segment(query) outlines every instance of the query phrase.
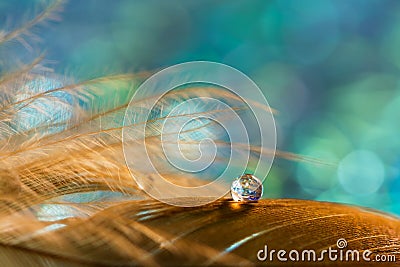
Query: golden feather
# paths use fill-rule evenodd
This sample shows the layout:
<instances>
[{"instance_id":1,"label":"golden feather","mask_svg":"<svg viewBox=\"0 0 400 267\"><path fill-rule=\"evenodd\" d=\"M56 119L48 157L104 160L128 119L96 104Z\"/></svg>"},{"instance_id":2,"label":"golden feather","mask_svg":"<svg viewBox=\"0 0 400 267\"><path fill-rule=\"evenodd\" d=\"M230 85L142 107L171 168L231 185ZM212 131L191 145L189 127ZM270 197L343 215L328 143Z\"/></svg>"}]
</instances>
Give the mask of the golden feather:
<instances>
[{"instance_id":1,"label":"golden feather","mask_svg":"<svg viewBox=\"0 0 400 267\"><path fill-rule=\"evenodd\" d=\"M134 90L150 73L126 74L101 77L86 81L72 82L67 80L58 85L33 91L28 82L46 80L54 76L50 73L40 73L43 55L31 63L20 66L17 70L2 74L0 80L0 167L0 263L4 266L122 266L139 265L152 266L185 264L190 265L239 265L248 266L262 264L257 259L257 252L267 243L273 247L284 249L312 248L318 250L335 243L338 238L347 238L350 248L385 253L393 253L400 261L400 224L398 218L364 209L337 204L298 200L263 200L256 203L243 204L224 199L202 207L192 208L178 208L152 200L138 188L123 159L121 135L123 115ZM32 28L49 19L54 19L62 6L62 1L56 1L47 8L18 29L0 34L0 44L14 40L22 42ZM198 95L229 99L234 103L239 99L234 95L208 87L182 88L162 101L180 101ZM157 159L162 159L159 143L160 123L167 118L156 116L147 121L149 130L146 136L150 143L151 155ZM111 89L127 91L124 99L113 99L101 108L92 106L96 98ZM285 159L322 163L316 160L286 152L278 151L277 156ZM172 182L184 185L189 183L186 177L174 172L166 174ZM64 112L60 119L54 113L43 108L43 103L54 103ZM34 115L40 118L20 129L21 114L28 109L29 113L22 119L29 121ZM197 132L207 131L208 124L189 130ZM191 180L190 184L203 184L201 180ZM261 153L258 147L252 147L252 153ZM321 262L327 266L334 266L336 262ZM187 202L196 202L196 199L181 199ZM223 110L208 110L204 113L225 111ZM67 95L69 100L60 97L60 93ZM217 145L227 146L222 139ZM198 116L190 113L181 116ZM185 145L193 145L189 139ZM240 111L242 107L238 105L236 109ZM137 175L147 175L138 171Z\"/></svg>"}]
</instances>

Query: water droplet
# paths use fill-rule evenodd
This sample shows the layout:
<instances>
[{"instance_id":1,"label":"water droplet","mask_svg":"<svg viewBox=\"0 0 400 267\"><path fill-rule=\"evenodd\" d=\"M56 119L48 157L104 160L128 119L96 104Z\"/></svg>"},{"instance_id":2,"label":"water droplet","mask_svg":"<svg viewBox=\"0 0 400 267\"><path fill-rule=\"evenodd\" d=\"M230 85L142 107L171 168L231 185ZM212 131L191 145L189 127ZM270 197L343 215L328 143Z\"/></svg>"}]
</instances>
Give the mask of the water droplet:
<instances>
[{"instance_id":1,"label":"water droplet","mask_svg":"<svg viewBox=\"0 0 400 267\"><path fill-rule=\"evenodd\" d=\"M236 201L256 201L261 198L263 192L263 188L262 183L258 178L253 175L249 174L245 174L240 177L234 180L231 186L231 192L232 198Z\"/></svg>"}]
</instances>

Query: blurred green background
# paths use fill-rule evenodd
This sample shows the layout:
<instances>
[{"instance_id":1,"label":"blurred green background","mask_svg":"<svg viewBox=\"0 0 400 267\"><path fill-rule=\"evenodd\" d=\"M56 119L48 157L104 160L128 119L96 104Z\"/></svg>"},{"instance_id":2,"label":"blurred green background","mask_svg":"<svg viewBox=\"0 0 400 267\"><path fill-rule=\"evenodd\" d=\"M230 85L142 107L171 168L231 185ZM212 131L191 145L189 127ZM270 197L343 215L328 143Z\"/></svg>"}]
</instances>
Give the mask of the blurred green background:
<instances>
[{"instance_id":1,"label":"blurred green background","mask_svg":"<svg viewBox=\"0 0 400 267\"><path fill-rule=\"evenodd\" d=\"M367 206L400 215L400 123L400 1L392 0L288 0L274 1L250 0L236 1L114 0L95 0L71 1L65 5L61 23L56 23L38 32L42 39L40 47L46 51L46 58L57 61L53 66L56 72L70 74L80 79L111 73L153 70L192 60L206 60L224 63L239 69L255 81L263 91L271 106L278 110L277 123L279 149L309 156L337 164L333 167L277 159L265 183L265 197L286 197L340 202ZM1 19L11 18L11 23L29 15L28 11L40 6L40 1L2 1L0 3L0 14L8 14Z\"/></svg>"}]
</instances>

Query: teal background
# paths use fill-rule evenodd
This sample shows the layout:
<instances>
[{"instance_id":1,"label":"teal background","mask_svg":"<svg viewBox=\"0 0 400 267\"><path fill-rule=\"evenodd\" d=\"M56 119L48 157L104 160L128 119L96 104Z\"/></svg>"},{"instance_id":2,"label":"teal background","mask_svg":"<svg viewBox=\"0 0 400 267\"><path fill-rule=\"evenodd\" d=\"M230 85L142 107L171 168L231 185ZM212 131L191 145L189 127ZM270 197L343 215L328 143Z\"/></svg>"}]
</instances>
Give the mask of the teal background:
<instances>
[{"instance_id":1,"label":"teal background","mask_svg":"<svg viewBox=\"0 0 400 267\"><path fill-rule=\"evenodd\" d=\"M400 0L348 0L258 1L254 0L232 1L182 1L86 0L66 2L61 22L34 30L43 40L34 46L46 51L46 58L57 62L52 66L57 73L66 74L83 79L105 74L158 69L186 61L206 60L224 63L241 70L257 83L263 91L271 106L280 112L276 117L279 149L335 163L335 167L277 159L265 183L265 197L284 197L333 201L367 206L400 215L400 130ZM42 1L9 1L1 0L0 9L4 29L31 15L41 6ZM16 48L22 55L27 54L23 48Z\"/></svg>"}]
</instances>

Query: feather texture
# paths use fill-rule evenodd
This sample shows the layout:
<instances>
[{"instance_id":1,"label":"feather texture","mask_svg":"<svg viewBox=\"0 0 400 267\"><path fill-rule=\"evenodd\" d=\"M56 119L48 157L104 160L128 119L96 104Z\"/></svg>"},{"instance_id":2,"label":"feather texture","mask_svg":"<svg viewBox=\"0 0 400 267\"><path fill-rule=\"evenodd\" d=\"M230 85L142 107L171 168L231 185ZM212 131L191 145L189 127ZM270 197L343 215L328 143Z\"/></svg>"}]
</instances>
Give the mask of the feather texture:
<instances>
[{"instance_id":1,"label":"feather texture","mask_svg":"<svg viewBox=\"0 0 400 267\"><path fill-rule=\"evenodd\" d=\"M296 200L266 200L252 204L242 204L225 200L200 208L179 208L153 201L130 200L124 201L87 203L83 205L60 204L55 210L60 214L69 214L68 210L78 209L79 216L62 218L55 221L40 221L33 218L29 219L20 213L8 218L9 224L2 218L0 240L9 247L0 253L3 258L21 267L26 260L47 262L49 266L60 265L67 260L70 265L76 264L113 265L173 265L184 262L189 265L243 265L248 266L263 263L257 260L257 252L267 244L270 248L292 250L312 249L319 251L329 246L335 247L338 238L346 238L349 248L362 251L368 249L375 253L388 254L392 253L399 260L398 249L400 245L400 225L397 218L354 207L349 207L337 204ZM351 265L372 266L380 263L352 262ZM335 267L335 263L324 260L323 264ZM23 258L15 258L19 254L24 254ZM310 262L303 265L310 266Z\"/></svg>"},{"instance_id":2,"label":"feather texture","mask_svg":"<svg viewBox=\"0 0 400 267\"><path fill-rule=\"evenodd\" d=\"M236 95L212 87L199 85L176 90L161 99L146 121L135 120L143 107L141 101L134 103L135 111L124 126L123 121L128 102L138 86L151 72L105 76L85 81L75 81L46 72L40 56L31 63L20 66L17 70L2 74L0 81L0 263L7 266L71 266L174 265L184 262L189 265L257 265L256 253L266 243L277 248L311 248L320 249L335 242L338 237L346 238L354 249L395 253L398 260L400 243L400 226L397 218L343 205L295 200L266 200L250 204L240 204L224 199L200 208L177 208L149 199L131 176L152 175L142 170L128 170L122 152L122 127L130 127L132 136L145 122L147 131L145 136L138 136L133 142L147 141L150 158L159 163L160 170L169 181L184 186L199 186L209 181L200 177L187 175L162 164L166 161L162 150L161 127L167 119L177 124L181 118L193 118L195 123L182 133L181 145L188 156L195 156L200 138L213 135L217 147L223 149L230 144L219 135L215 123L198 120L199 115L217 114L222 121L230 119L225 110L200 101L201 109L186 110L172 117L167 115L169 110L178 103L200 96L226 100L238 114L247 110ZM62 6L62 1L56 1L46 9L18 29L0 33L0 44L16 39L23 43L25 37L32 37L29 30L49 19L54 19ZM323 162L279 150L276 155L281 158L319 163ZM251 157L256 157L262 151L256 146L251 146ZM217 155L216 162L221 165L226 159L224 155ZM115 98L104 97L111 89ZM196 198L178 200L196 203ZM268 107L258 106L258 108L277 113ZM145 155L136 155L138 162ZM274 152L266 151L272 157ZM149 96L156 99L161 96Z\"/></svg>"}]
</instances>

